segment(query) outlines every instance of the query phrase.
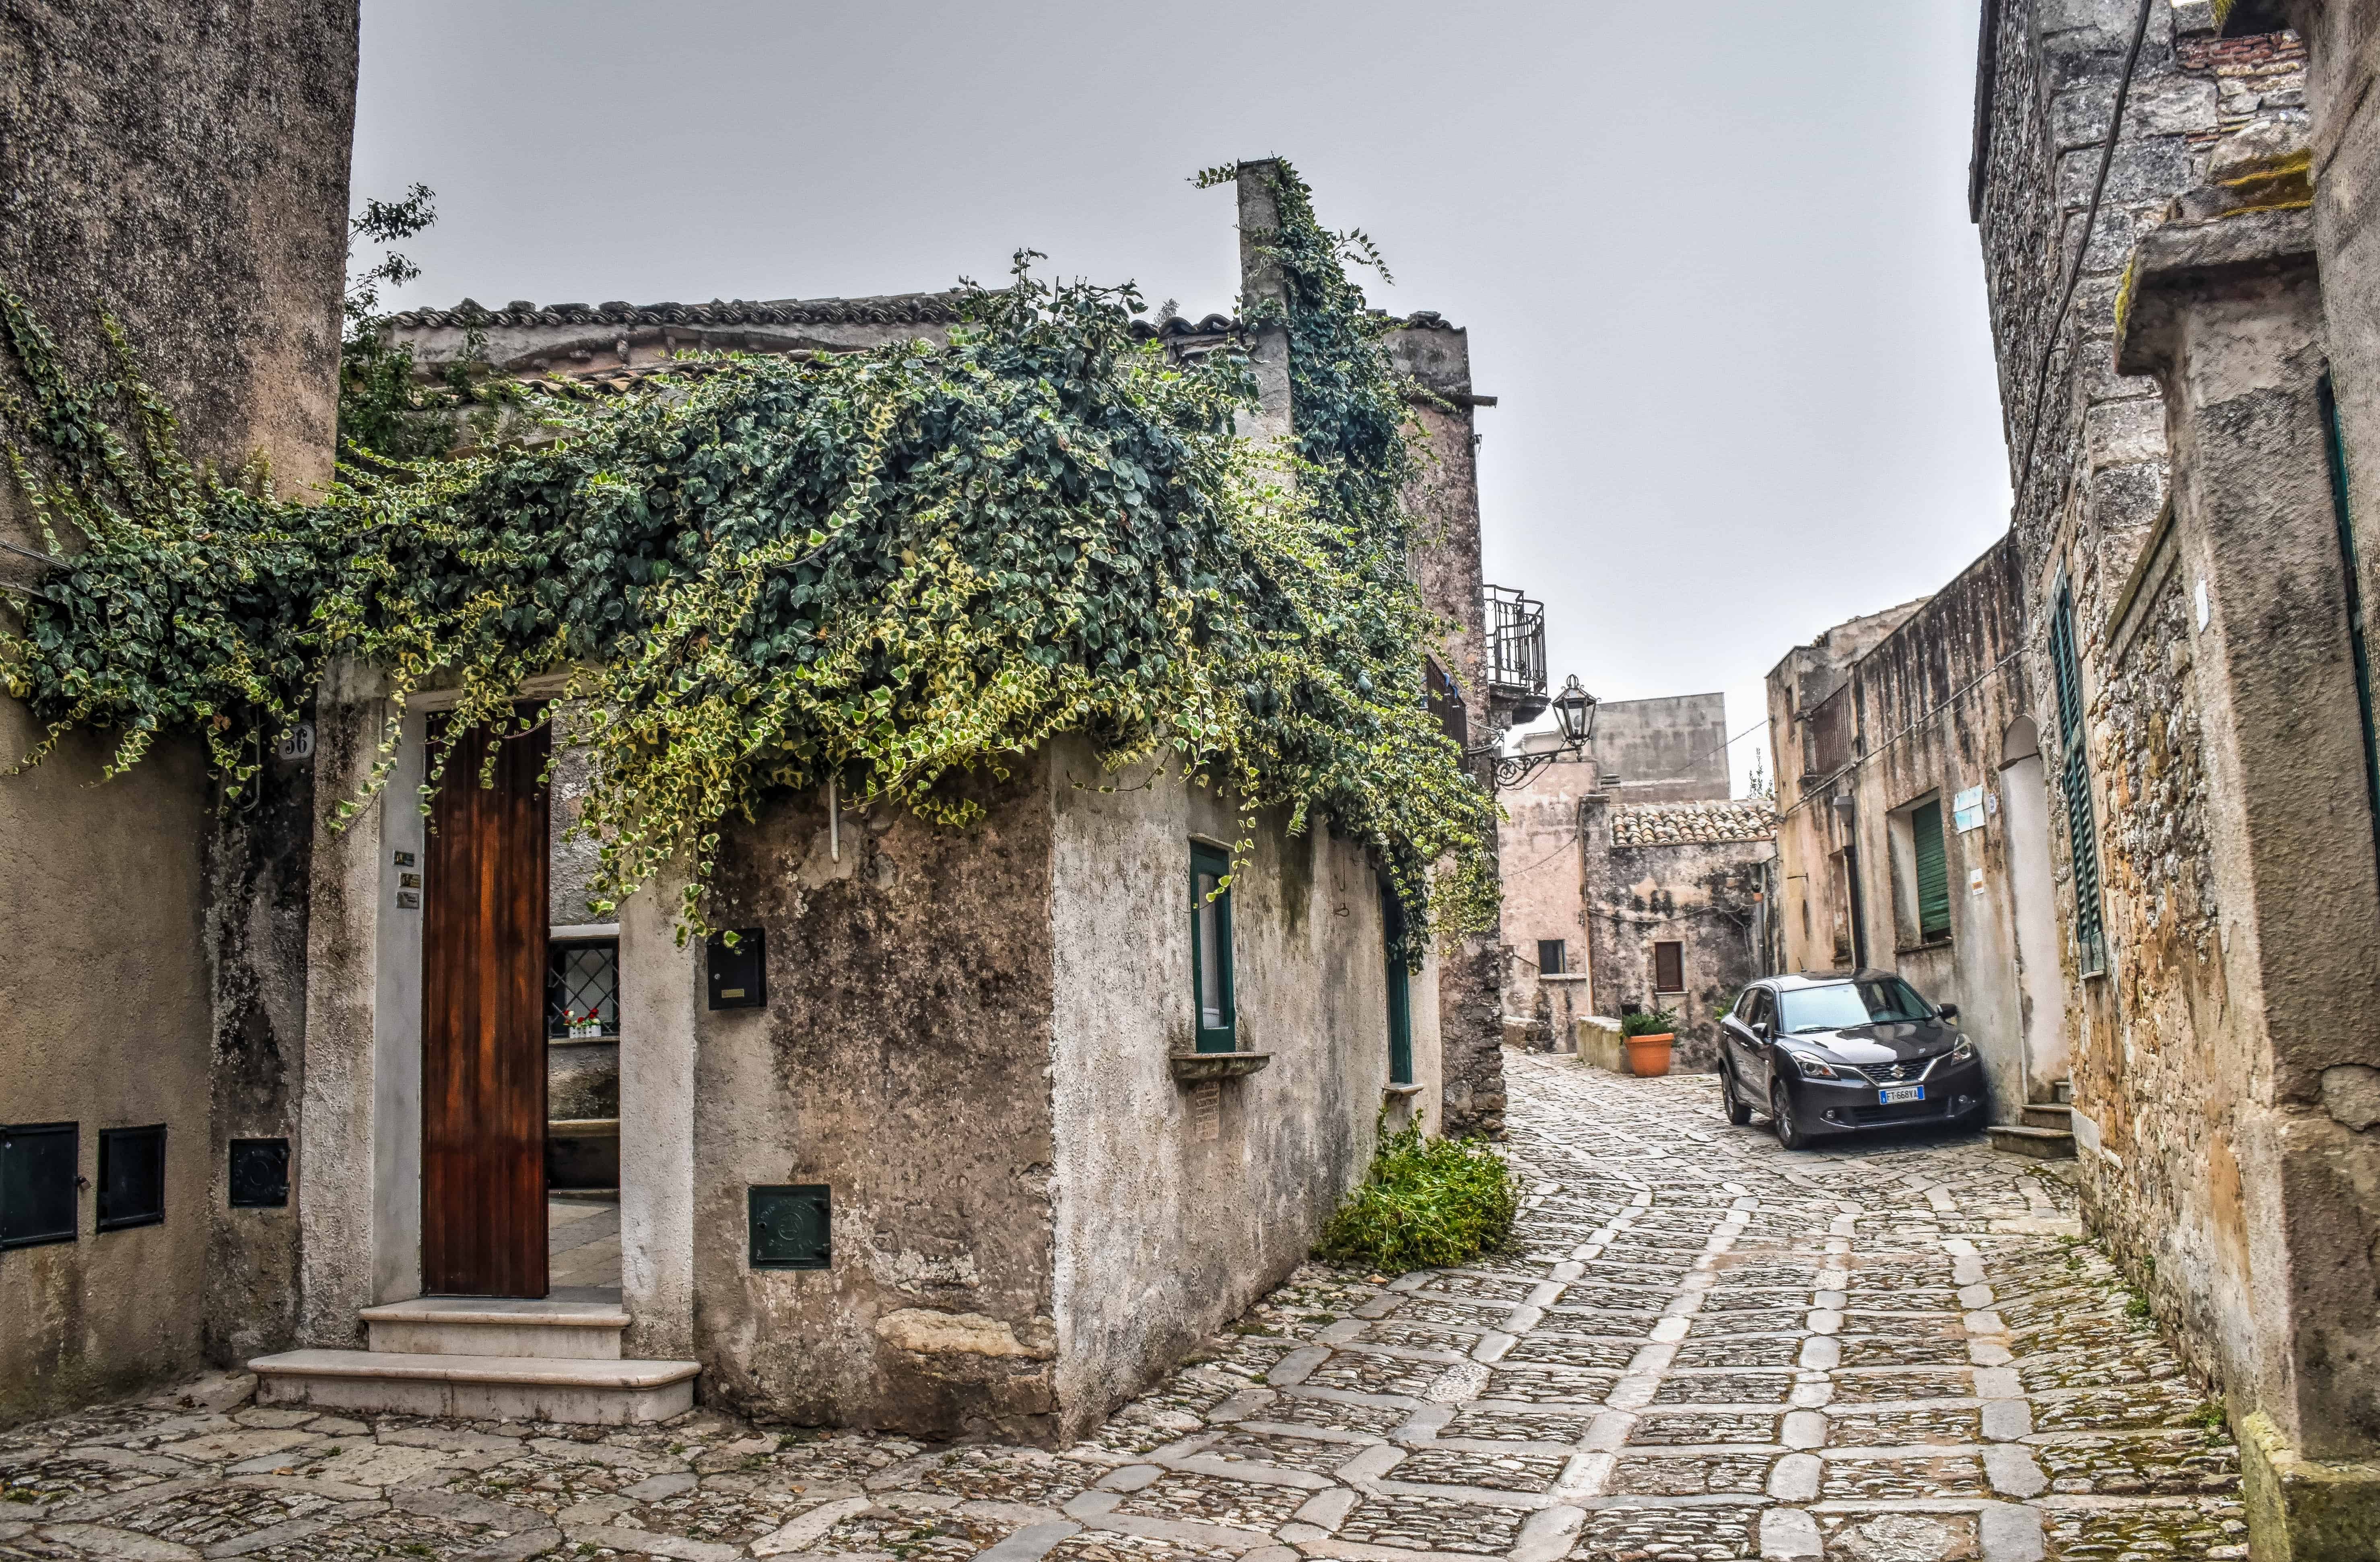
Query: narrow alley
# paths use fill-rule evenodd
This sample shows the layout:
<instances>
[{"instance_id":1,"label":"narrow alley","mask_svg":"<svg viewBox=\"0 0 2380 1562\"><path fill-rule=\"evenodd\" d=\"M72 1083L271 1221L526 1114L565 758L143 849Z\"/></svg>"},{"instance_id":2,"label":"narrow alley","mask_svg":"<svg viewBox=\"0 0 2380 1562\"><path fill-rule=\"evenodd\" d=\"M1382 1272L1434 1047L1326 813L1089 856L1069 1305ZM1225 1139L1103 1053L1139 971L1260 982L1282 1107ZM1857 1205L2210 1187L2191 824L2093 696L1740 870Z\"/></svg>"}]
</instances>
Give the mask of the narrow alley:
<instances>
[{"instance_id":1,"label":"narrow alley","mask_svg":"<svg viewBox=\"0 0 2380 1562\"><path fill-rule=\"evenodd\" d=\"M1546 1056L1511 1054L1512 1154L1533 1188L1514 1251L1464 1268L1390 1280L1310 1265L1196 1360L1063 1453L748 1426L700 1410L670 1424L620 1430L386 1417L363 1423L247 1404L248 1379L220 1377L137 1406L102 1408L0 1435L0 1557L536 1556L956 1558L981 1551L991 1562L1509 1556L1528 1562L1819 1557L1852 1562L2245 1556L2234 1447L2107 1260L2079 1237L2071 1192L2054 1175L1972 1138L1872 1138L1788 1155L1759 1127L1728 1127L1710 1075L1631 1080Z\"/></svg>"}]
</instances>

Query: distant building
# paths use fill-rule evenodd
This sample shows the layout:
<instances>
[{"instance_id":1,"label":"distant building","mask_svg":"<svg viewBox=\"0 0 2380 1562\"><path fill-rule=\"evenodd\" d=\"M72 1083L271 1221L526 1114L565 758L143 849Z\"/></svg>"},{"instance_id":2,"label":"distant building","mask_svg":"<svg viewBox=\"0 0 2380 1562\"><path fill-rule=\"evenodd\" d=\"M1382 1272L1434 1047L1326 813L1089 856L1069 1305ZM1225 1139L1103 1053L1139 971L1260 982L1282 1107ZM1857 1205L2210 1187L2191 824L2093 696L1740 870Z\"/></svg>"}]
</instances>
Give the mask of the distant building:
<instances>
[{"instance_id":1,"label":"distant building","mask_svg":"<svg viewBox=\"0 0 2380 1562\"><path fill-rule=\"evenodd\" d=\"M1773 814L1765 799L1731 800L1724 697L1713 693L1601 704L1585 754L1559 757L1502 798L1509 817L1500 833L1504 877L1505 1008L1508 1035L1565 1051L1574 1044L1573 1023L1580 1016L1661 1007L1678 1011L1681 1028L1675 1067L1716 1066L1714 1015L1759 969L1761 893L1773 847ZM1560 746L1553 733L1531 733L1522 751L1543 754Z\"/></svg>"}]
</instances>

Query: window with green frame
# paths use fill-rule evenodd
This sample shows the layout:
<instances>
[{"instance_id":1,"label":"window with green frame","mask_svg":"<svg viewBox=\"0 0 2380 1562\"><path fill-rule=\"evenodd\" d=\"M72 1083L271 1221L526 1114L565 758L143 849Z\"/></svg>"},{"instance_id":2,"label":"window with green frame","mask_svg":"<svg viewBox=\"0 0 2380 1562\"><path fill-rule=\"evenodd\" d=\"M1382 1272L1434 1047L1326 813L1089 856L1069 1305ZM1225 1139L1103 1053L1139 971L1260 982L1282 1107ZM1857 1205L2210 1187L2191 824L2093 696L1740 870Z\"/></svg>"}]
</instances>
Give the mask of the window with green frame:
<instances>
[{"instance_id":1,"label":"window with green frame","mask_svg":"<svg viewBox=\"0 0 2380 1562\"><path fill-rule=\"evenodd\" d=\"M1914 866L1916 914L1920 942L1948 940L1951 933L1949 898L1941 804L1938 797L1919 806L1912 813L1910 823Z\"/></svg>"},{"instance_id":2,"label":"window with green frame","mask_svg":"<svg viewBox=\"0 0 2380 1562\"><path fill-rule=\"evenodd\" d=\"M1412 1049L1409 975L1404 952L1404 924L1402 904L1385 883L1379 891L1383 916L1384 951L1388 999L1389 1079L1391 1085L1403 1085L1415 1083Z\"/></svg>"},{"instance_id":3,"label":"window with green frame","mask_svg":"<svg viewBox=\"0 0 2380 1562\"><path fill-rule=\"evenodd\" d=\"M1196 1052L1230 1052L1237 1049L1232 958L1231 862L1227 854L1218 848L1194 842L1191 847L1192 970Z\"/></svg>"}]
</instances>

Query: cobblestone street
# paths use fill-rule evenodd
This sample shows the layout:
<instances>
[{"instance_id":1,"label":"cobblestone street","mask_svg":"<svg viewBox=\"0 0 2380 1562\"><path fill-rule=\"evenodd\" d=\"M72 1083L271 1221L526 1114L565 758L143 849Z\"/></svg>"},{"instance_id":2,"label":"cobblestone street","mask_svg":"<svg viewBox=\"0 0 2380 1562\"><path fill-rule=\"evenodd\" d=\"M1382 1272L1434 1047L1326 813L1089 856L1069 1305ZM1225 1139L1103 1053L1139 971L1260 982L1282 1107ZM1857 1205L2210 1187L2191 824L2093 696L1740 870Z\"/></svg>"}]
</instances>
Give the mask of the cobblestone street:
<instances>
[{"instance_id":1,"label":"cobblestone street","mask_svg":"<svg viewBox=\"0 0 2380 1562\"><path fill-rule=\"evenodd\" d=\"M1822 1558L1858 1562L2244 1557L2234 1447L2103 1257L2075 1238L2073 1194L2054 1174L1969 1138L1883 1137L1784 1154L1764 1129L1727 1126L1710 1077L1627 1081L1563 1059L1510 1054L1512 1151L1531 1189L1517 1250L1471 1267L1393 1280L1309 1266L1186 1367L1065 1453L976 1447L934 1451L898 1438L751 1428L700 1411L671 1425L625 1431L384 1418L375 1425L247 1405L244 1378L0 1434L0 1557L774 1556L1083 1562L1439 1556L1621 1559Z\"/></svg>"}]
</instances>

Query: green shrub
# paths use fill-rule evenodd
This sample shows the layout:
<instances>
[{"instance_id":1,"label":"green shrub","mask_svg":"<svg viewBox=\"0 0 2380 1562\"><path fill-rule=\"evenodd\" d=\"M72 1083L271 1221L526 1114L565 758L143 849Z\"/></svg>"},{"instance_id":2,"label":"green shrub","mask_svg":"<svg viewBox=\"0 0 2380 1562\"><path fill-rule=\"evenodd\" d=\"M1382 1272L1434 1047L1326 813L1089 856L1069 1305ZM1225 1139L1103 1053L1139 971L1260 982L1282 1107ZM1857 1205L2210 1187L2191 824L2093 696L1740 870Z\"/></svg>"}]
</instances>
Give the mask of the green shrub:
<instances>
[{"instance_id":1,"label":"green shrub","mask_svg":"<svg viewBox=\"0 0 2380 1562\"><path fill-rule=\"evenodd\" d=\"M1362 1184L1347 1196L1326 1228L1316 1252L1328 1262L1366 1265L1378 1272L1395 1274L1423 1267L1458 1265L1501 1246L1511 1236L1520 1199L1512 1173L1502 1157L1482 1143L1423 1137L1417 1123L1382 1140Z\"/></svg>"},{"instance_id":2,"label":"green shrub","mask_svg":"<svg viewBox=\"0 0 2380 1562\"><path fill-rule=\"evenodd\" d=\"M1621 1023L1623 1036L1653 1035L1675 1033L1680 1018L1674 1010L1656 1008L1621 1016Z\"/></svg>"}]
</instances>

